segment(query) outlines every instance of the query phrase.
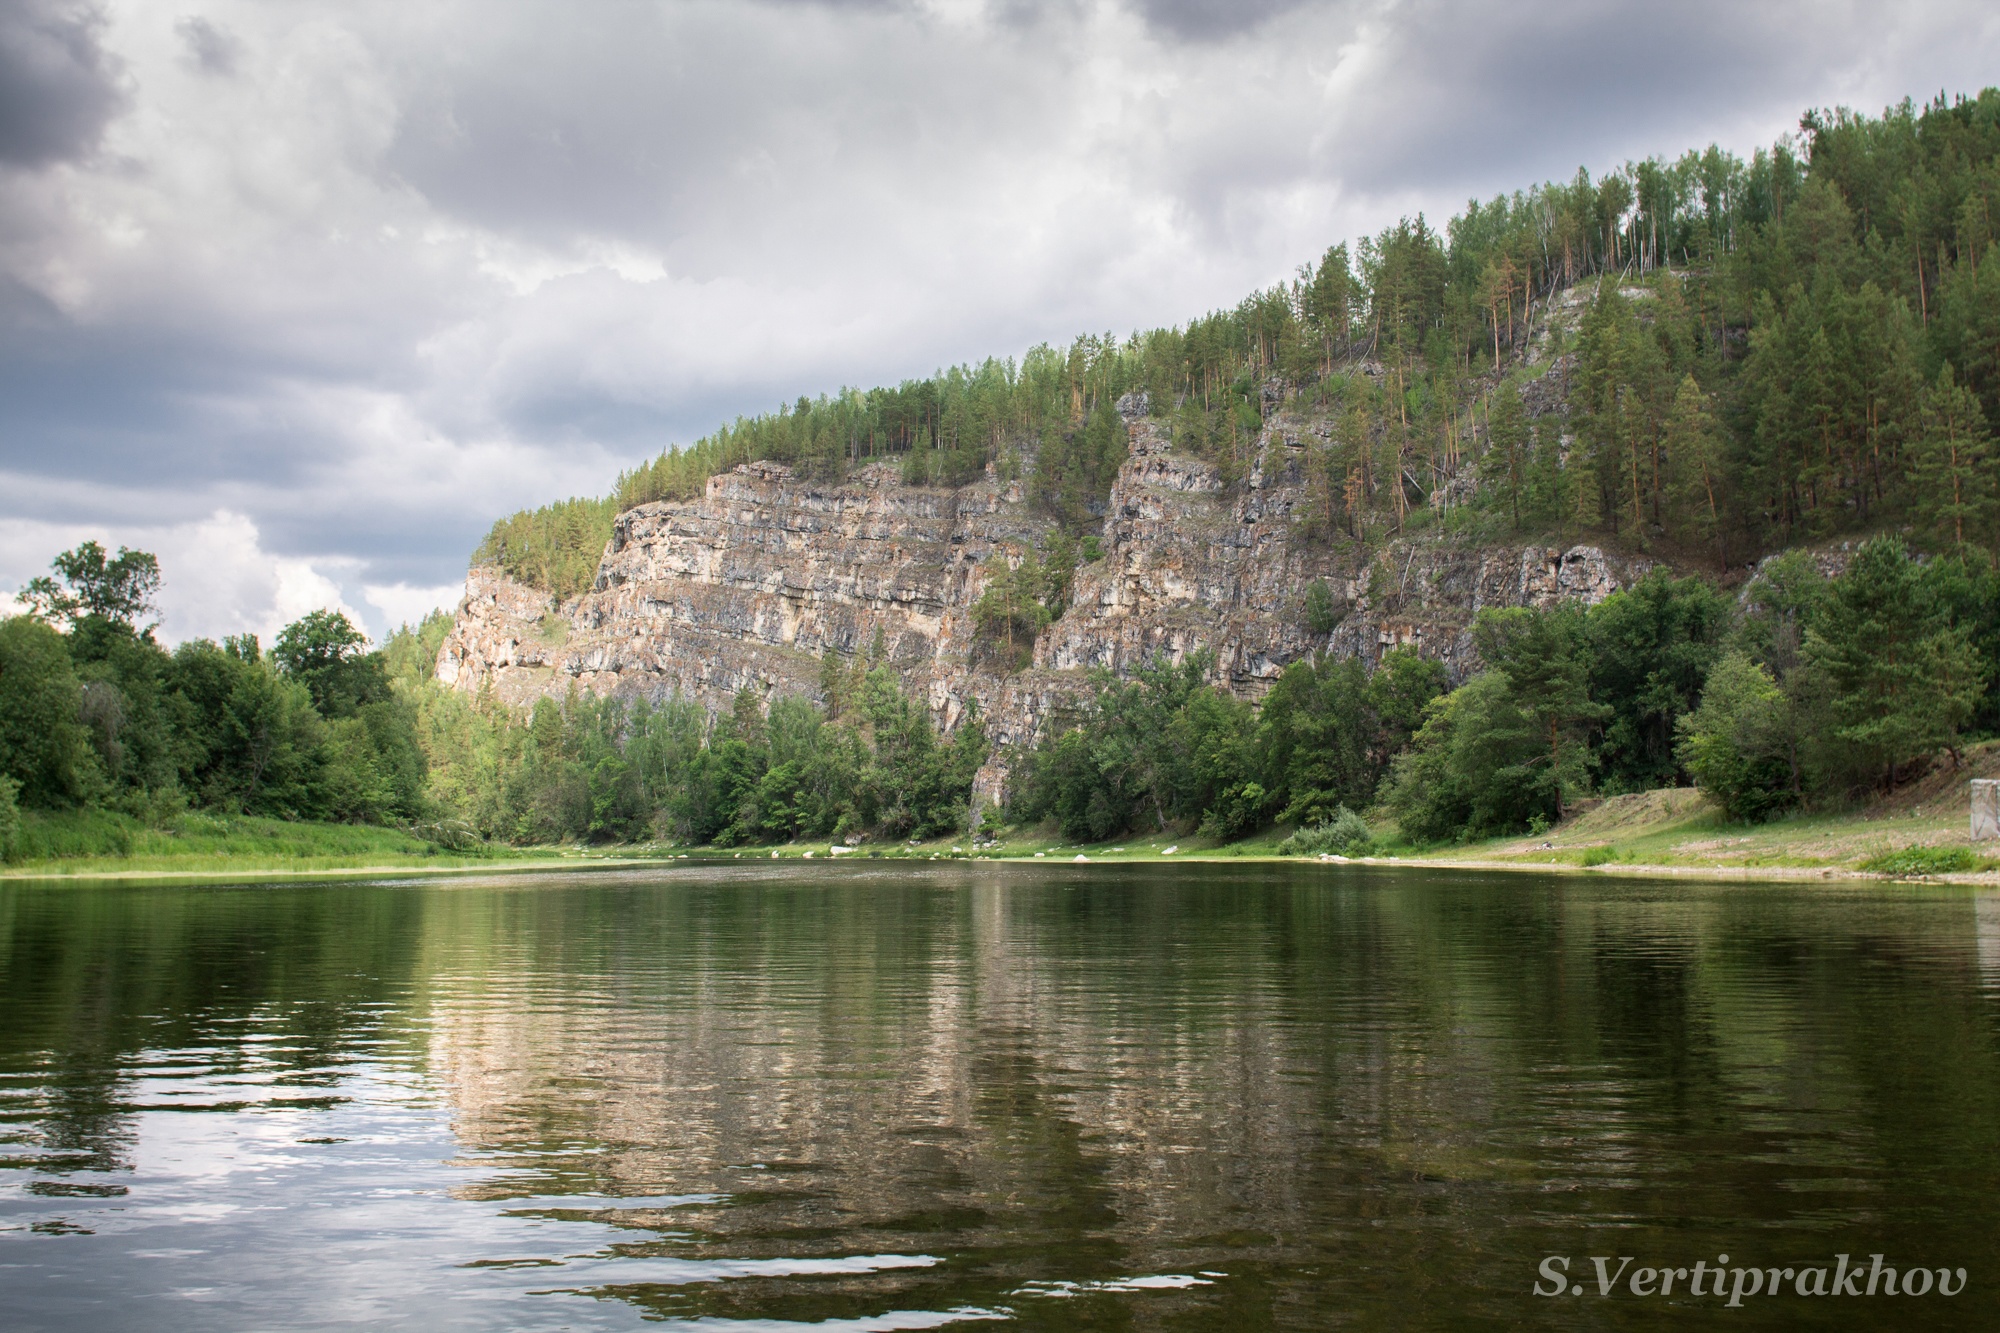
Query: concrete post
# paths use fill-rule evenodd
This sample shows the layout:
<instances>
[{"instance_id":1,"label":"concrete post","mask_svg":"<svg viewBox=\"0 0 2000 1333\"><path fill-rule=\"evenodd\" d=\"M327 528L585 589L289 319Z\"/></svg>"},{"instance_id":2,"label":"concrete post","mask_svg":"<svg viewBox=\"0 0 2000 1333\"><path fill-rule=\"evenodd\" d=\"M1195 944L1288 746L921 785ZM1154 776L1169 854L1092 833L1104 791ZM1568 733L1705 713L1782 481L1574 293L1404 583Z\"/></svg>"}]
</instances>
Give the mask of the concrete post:
<instances>
[{"instance_id":1,"label":"concrete post","mask_svg":"<svg viewBox=\"0 0 2000 1333\"><path fill-rule=\"evenodd\" d=\"M1973 843L2000 840L2000 780L1986 779L1973 779L1970 784L1970 838Z\"/></svg>"}]
</instances>

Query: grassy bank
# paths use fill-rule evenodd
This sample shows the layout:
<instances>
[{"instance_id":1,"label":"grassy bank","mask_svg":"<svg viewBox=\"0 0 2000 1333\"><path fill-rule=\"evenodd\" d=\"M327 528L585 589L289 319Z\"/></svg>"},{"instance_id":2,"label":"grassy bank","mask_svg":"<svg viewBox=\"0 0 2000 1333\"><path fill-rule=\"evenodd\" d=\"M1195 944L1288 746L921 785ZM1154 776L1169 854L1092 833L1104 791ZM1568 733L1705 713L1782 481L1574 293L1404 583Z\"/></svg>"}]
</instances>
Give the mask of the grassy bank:
<instances>
[{"instance_id":1,"label":"grassy bank","mask_svg":"<svg viewBox=\"0 0 2000 1333\"><path fill-rule=\"evenodd\" d=\"M1968 780L2000 776L2000 742L1969 750L1958 769L1943 764L1929 776L1863 808L1752 825L1731 824L1700 793L1691 789L1661 790L1589 803L1547 833L1419 848L1400 841L1392 824L1378 827L1378 845L1367 863L1609 873L1693 875L1756 879L1924 876L2000 886L2000 844L1969 844ZM966 859L1109 862L1180 860L1217 861L1276 859L1289 830L1275 829L1227 845L1197 836L1150 834L1088 844L1066 843L1042 829L999 828L990 840L946 839L920 843L869 844L841 855L905 860ZM827 857L831 847L818 842L705 853L735 859Z\"/></svg>"},{"instance_id":2,"label":"grassy bank","mask_svg":"<svg viewBox=\"0 0 2000 1333\"><path fill-rule=\"evenodd\" d=\"M1818 875L1945 875L2000 883L2000 845L1969 843L1969 779L2000 776L2000 744L1988 743L1967 751L1958 767L1942 762L1929 775L1861 808L1836 814L1804 815L1757 825L1730 824L1697 792L1685 789L1656 791L1598 802L1541 836L1495 839L1459 847L1409 853L1417 859L1508 866L1564 866L1587 869L1726 873L1779 878Z\"/></svg>"},{"instance_id":3,"label":"grassy bank","mask_svg":"<svg viewBox=\"0 0 2000 1333\"><path fill-rule=\"evenodd\" d=\"M154 825L114 811L23 812L0 875L7 877L92 876L266 872L289 873L381 868L435 869L491 865L497 858L485 850L454 851L397 829L362 825L301 822L190 812Z\"/></svg>"}]
</instances>

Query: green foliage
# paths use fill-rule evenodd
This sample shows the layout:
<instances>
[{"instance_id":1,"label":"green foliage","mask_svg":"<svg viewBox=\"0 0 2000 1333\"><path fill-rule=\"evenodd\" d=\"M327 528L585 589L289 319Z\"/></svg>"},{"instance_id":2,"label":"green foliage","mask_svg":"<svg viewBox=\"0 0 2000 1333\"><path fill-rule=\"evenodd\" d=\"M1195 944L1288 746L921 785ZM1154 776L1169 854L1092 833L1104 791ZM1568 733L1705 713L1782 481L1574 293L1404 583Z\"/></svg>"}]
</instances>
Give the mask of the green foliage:
<instances>
[{"instance_id":1,"label":"green foliage","mask_svg":"<svg viewBox=\"0 0 2000 1333\"><path fill-rule=\"evenodd\" d=\"M1434 706L1407 753L1397 758L1385 796L1412 840L1429 841L1513 831L1559 820L1568 801L1589 791L1616 793L1694 781L1734 819L1757 820L1806 804L1838 802L1877 786L1893 786L1993 716L1991 646L2000 636L2000 579L1984 559L1917 559L1897 541L1882 539L1863 545L1840 577L1827 581L1803 553L1772 560L1744 593L1740 619L1715 589L1657 572L1593 608L1487 611L1474 624L1474 641L1489 669Z\"/></svg>"},{"instance_id":2,"label":"green foliage","mask_svg":"<svg viewBox=\"0 0 2000 1333\"><path fill-rule=\"evenodd\" d=\"M1532 819L1558 815L1559 782L1572 775L1550 764L1550 740L1502 672L1492 671L1475 676L1464 685L1435 701L1409 749L1394 761L1385 800L1395 814L1404 837L1421 844L1527 828Z\"/></svg>"},{"instance_id":3,"label":"green foliage","mask_svg":"<svg viewBox=\"0 0 2000 1333\"><path fill-rule=\"evenodd\" d=\"M1725 654L1708 674L1699 707L1677 721L1679 760L1693 779L1733 820L1758 821L1796 805L1801 796L1798 738L1791 704L1765 667L1739 651Z\"/></svg>"},{"instance_id":4,"label":"green foliage","mask_svg":"<svg viewBox=\"0 0 2000 1333\"><path fill-rule=\"evenodd\" d=\"M1987 687L1976 704L1965 730L1968 735L2000 736L2000 689L1993 673L2000 670L2000 570L1993 559L1975 549L1930 559L1919 565L1919 576L1933 615L1958 630L1970 645L1976 660L1988 667Z\"/></svg>"},{"instance_id":5,"label":"green foliage","mask_svg":"<svg viewBox=\"0 0 2000 1333\"><path fill-rule=\"evenodd\" d=\"M1993 665L1980 659L1965 625L1956 624L1900 541L1878 539L1863 546L1806 628L1806 665L1824 681L1834 725L1832 735L1848 772L1893 786L1907 763L1945 749L1953 749L1986 689Z\"/></svg>"},{"instance_id":6,"label":"green foliage","mask_svg":"<svg viewBox=\"0 0 2000 1333\"><path fill-rule=\"evenodd\" d=\"M1976 397L1956 380L1948 362L1923 397L1919 434L1912 447L1912 478L1916 517L1939 547L1962 551L1970 544L1980 544L1992 538L1996 516L1996 477L2000 472L1990 432Z\"/></svg>"},{"instance_id":7,"label":"green foliage","mask_svg":"<svg viewBox=\"0 0 2000 1333\"><path fill-rule=\"evenodd\" d=\"M1968 872L1980 868L1981 860L1969 847L1912 846L1897 851L1878 855L1862 862L1860 869L1899 876L1912 876Z\"/></svg>"},{"instance_id":8,"label":"green foliage","mask_svg":"<svg viewBox=\"0 0 2000 1333\"><path fill-rule=\"evenodd\" d=\"M1676 579L1657 569L1627 590L1614 594L1587 613L1585 629L1591 658L1589 689L1591 699L1610 710L1595 755L1600 790L1613 794L1675 784L1680 775L1674 747L1679 719L1694 709L1729 628L1732 612L1725 597L1699 578Z\"/></svg>"},{"instance_id":9,"label":"green foliage","mask_svg":"<svg viewBox=\"0 0 2000 1333\"><path fill-rule=\"evenodd\" d=\"M363 653L368 638L338 611L316 610L283 629L270 651L271 661L283 674L305 686L317 711L325 718L352 718L365 707L388 698L388 677L380 657Z\"/></svg>"},{"instance_id":10,"label":"green foliage","mask_svg":"<svg viewBox=\"0 0 2000 1333\"><path fill-rule=\"evenodd\" d=\"M1680 725L1680 757L1694 778L1733 817L1755 819L1800 804L1837 802L1876 787L1891 787L1939 752L1954 751L1967 731L1991 730L1995 713L1991 678L2000 601L2000 581L1985 558L1918 559L1892 538L1864 544L1838 578L1825 580L1802 554L1771 561L1745 594L1745 615L1734 637L1738 646L1711 670L1700 708Z\"/></svg>"},{"instance_id":11,"label":"green foliage","mask_svg":"<svg viewBox=\"0 0 2000 1333\"><path fill-rule=\"evenodd\" d=\"M1010 667L1022 665L1025 651L1066 600L1069 571L1047 568L1031 553L1012 565L1004 555L994 555L983 568L984 588L970 610L976 633L997 648L1004 646L1004 663Z\"/></svg>"},{"instance_id":12,"label":"green foliage","mask_svg":"<svg viewBox=\"0 0 2000 1333\"><path fill-rule=\"evenodd\" d=\"M1032 492L1036 502L1071 532L1095 523L1129 447L1125 422L1108 402L1094 407L1081 430L1065 431L1054 425L1045 427L1038 450Z\"/></svg>"},{"instance_id":13,"label":"green foliage","mask_svg":"<svg viewBox=\"0 0 2000 1333\"><path fill-rule=\"evenodd\" d=\"M127 550L107 565L100 550L81 548L54 561L68 586L82 587L65 635L33 616L0 621L0 770L16 783L22 804L38 809L78 808L120 812L157 825L191 806L287 818L377 823L414 820L428 811L427 773L413 706L392 692L381 656L362 653L363 637L340 614L316 611L285 629L268 659L252 636L184 642L170 655L130 621L159 576L153 556Z\"/></svg>"},{"instance_id":14,"label":"green foliage","mask_svg":"<svg viewBox=\"0 0 2000 1333\"><path fill-rule=\"evenodd\" d=\"M1341 611L1331 590L1324 580L1315 580L1307 586L1304 598L1304 623L1309 633L1318 638L1331 634L1341 619Z\"/></svg>"},{"instance_id":15,"label":"green foliage","mask_svg":"<svg viewBox=\"0 0 2000 1333\"><path fill-rule=\"evenodd\" d=\"M1140 826L1166 827L1169 821L1197 822L1213 836L1236 837L1268 819L1269 796L1256 777L1251 737L1252 707L1204 683L1213 657L1195 653L1176 666L1163 661L1140 668L1129 682L1099 675L1094 699L1079 715L1050 725L1036 749L1017 756L1009 796L1010 818L1031 822L1053 817L1067 839L1102 840Z\"/></svg>"},{"instance_id":16,"label":"green foliage","mask_svg":"<svg viewBox=\"0 0 2000 1333\"><path fill-rule=\"evenodd\" d=\"M1816 618L1828 594L1828 583L1807 551L1791 551L1767 561L1743 595L1741 616L1732 639L1736 645L1766 667L1775 676L1782 677L1802 663L1806 628Z\"/></svg>"},{"instance_id":17,"label":"green foliage","mask_svg":"<svg viewBox=\"0 0 2000 1333\"><path fill-rule=\"evenodd\" d=\"M469 700L430 684L414 694L418 734L431 759L432 795L484 836L518 843L667 841L728 846L875 832L890 836L929 836L964 828L969 818L972 778L988 754L983 727L974 710L949 737L939 737L924 708L902 695L889 668L877 666L855 679L843 664L834 673L850 689L836 718L809 700L783 697L766 706L755 689L744 688L710 729L707 710L690 700L601 699L572 690L561 702L543 697L523 722L489 700Z\"/></svg>"},{"instance_id":18,"label":"green foliage","mask_svg":"<svg viewBox=\"0 0 2000 1333\"><path fill-rule=\"evenodd\" d=\"M83 725L107 786L96 797L135 814L163 813L179 807L182 797L176 786L184 712L171 687L169 657L148 634L137 633L129 624L93 615L74 621L66 643L81 685L76 719Z\"/></svg>"},{"instance_id":19,"label":"green foliage","mask_svg":"<svg viewBox=\"0 0 2000 1333\"><path fill-rule=\"evenodd\" d=\"M286 818L316 818L325 813L325 793L318 780L324 765L325 726L306 687L284 676L248 642L220 648L205 639L181 644L172 657L174 685L185 712L180 781L200 804L219 809Z\"/></svg>"},{"instance_id":20,"label":"green foliage","mask_svg":"<svg viewBox=\"0 0 2000 1333\"><path fill-rule=\"evenodd\" d=\"M54 558L55 576L39 576L30 580L24 590L25 600L41 615L67 621L96 617L129 626L150 610L161 580L156 557L121 547L116 557L108 558L102 546L93 539Z\"/></svg>"},{"instance_id":21,"label":"green foliage","mask_svg":"<svg viewBox=\"0 0 2000 1333\"><path fill-rule=\"evenodd\" d=\"M57 808L78 804L96 793L102 778L78 714L83 694L63 635L34 617L16 616L0 622L0 770L18 784L20 803L34 808Z\"/></svg>"},{"instance_id":22,"label":"green foliage","mask_svg":"<svg viewBox=\"0 0 2000 1333\"><path fill-rule=\"evenodd\" d=\"M1474 821L1479 828L1517 827L1531 811L1548 810L1560 819L1570 798L1588 789L1591 764L1590 731L1614 715L1613 708L1592 698L1591 677L1594 664L1584 611L1570 603L1545 611L1517 608L1483 611L1474 623L1474 643L1503 691L1491 707L1465 718L1460 727L1461 758L1474 766L1482 792L1498 784L1516 788L1513 797L1492 803L1476 800ZM1535 735L1538 753L1531 758L1519 749L1523 724ZM1518 815L1502 815L1500 811L1517 808Z\"/></svg>"},{"instance_id":23,"label":"green foliage","mask_svg":"<svg viewBox=\"0 0 2000 1333\"><path fill-rule=\"evenodd\" d=\"M146 820L102 807L53 811L24 811L6 858L10 865L46 868L60 874L77 862L109 857L122 858L130 869L215 869L374 866L417 860L435 864L440 854L440 841L382 827L293 821L190 810L158 820ZM457 859L477 859L484 851L476 847L457 848Z\"/></svg>"},{"instance_id":24,"label":"green foliage","mask_svg":"<svg viewBox=\"0 0 2000 1333\"><path fill-rule=\"evenodd\" d=\"M565 599L591 588L616 515L624 507L617 498L603 499L574 498L530 511L525 510L496 522L474 555L474 564L495 564L516 579Z\"/></svg>"},{"instance_id":25,"label":"green foliage","mask_svg":"<svg viewBox=\"0 0 2000 1333\"><path fill-rule=\"evenodd\" d=\"M383 644L380 651L382 668L389 681L407 689L432 678L435 672L438 654L454 623L454 617L449 611L430 611L416 627L405 625L393 632Z\"/></svg>"},{"instance_id":26,"label":"green foliage","mask_svg":"<svg viewBox=\"0 0 2000 1333\"><path fill-rule=\"evenodd\" d=\"M0 773L0 859L10 858L21 824L21 816L17 801L20 785L15 779Z\"/></svg>"},{"instance_id":27,"label":"green foliage","mask_svg":"<svg viewBox=\"0 0 2000 1333\"><path fill-rule=\"evenodd\" d=\"M1523 530L1524 514L1531 519L1547 505L1537 506L1530 494L1533 437L1516 384L1503 382L1492 396L1487 416L1488 460L1486 468L1489 502L1504 509L1514 532Z\"/></svg>"},{"instance_id":28,"label":"green foliage","mask_svg":"<svg viewBox=\"0 0 2000 1333\"><path fill-rule=\"evenodd\" d=\"M1276 818L1308 825L1332 820L1341 806L1366 804L1390 759L1403 746L1427 702L1444 686L1443 668L1410 652L1391 653L1372 677L1358 660L1294 662L1257 710L1204 682L1213 658L1194 654L1177 666L1159 662L1138 670L1130 682L1100 677L1094 699L1079 715L1050 726L1037 749L1018 757L1010 798L1011 817L1029 822L1051 817L1071 840L1102 840L1136 828L1180 823L1217 837L1234 839Z\"/></svg>"},{"instance_id":29,"label":"green foliage","mask_svg":"<svg viewBox=\"0 0 2000 1333\"><path fill-rule=\"evenodd\" d=\"M1371 829L1361 816L1343 806L1337 808L1331 817L1323 822L1298 830L1280 843L1277 849L1279 855L1316 855L1327 853L1355 857L1371 855L1375 845Z\"/></svg>"},{"instance_id":30,"label":"green foliage","mask_svg":"<svg viewBox=\"0 0 2000 1333\"><path fill-rule=\"evenodd\" d=\"M1442 665L1407 649L1389 652L1371 675L1358 659L1319 659L1291 664L1264 700L1253 739L1255 769L1276 819L1306 825L1332 820L1339 808L1367 806L1394 756L1406 746L1431 700L1444 690L1446 678Z\"/></svg>"}]
</instances>

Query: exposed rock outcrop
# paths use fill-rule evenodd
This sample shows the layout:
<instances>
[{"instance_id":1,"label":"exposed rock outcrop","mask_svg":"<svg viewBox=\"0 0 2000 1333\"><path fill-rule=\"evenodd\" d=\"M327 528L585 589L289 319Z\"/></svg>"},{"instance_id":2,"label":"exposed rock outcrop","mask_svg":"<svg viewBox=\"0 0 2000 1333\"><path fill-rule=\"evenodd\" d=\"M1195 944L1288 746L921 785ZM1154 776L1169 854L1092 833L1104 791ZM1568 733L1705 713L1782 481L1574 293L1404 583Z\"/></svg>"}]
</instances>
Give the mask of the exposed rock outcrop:
<instances>
[{"instance_id":1,"label":"exposed rock outcrop","mask_svg":"<svg viewBox=\"0 0 2000 1333\"><path fill-rule=\"evenodd\" d=\"M885 658L949 728L976 702L999 748L1031 741L1050 712L1088 692L1090 668L1127 672L1152 657L1213 650L1215 681L1245 695L1259 694L1293 661L1317 651L1374 660L1392 647L1413 646L1462 675L1473 665L1469 625L1480 608L1600 600L1640 571L1592 546L1479 549L1435 538L1393 542L1373 552L1298 541L1298 517L1306 504L1301 423L1275 419L1243 484L1228 488L1215 465L1177 452L1137 398L1119 404L1130 419L1130 451L1112 489L1100 539L1101 558L1078 568L1067 608L1034 642L1031 666L1010 673L976 642L972 613L994 556L1015 564L1049 539L1053 525L1026 502L1021 485L992 478L955 490L903 486L893 466L872 464L835 483L801 478L782 465L755 462L710 479L700 500L644 504L619 516L592 590L561 604L489 567L475 569L436 668L442 682L519 705L572 689L660 698L678 692L721 711L739 689L818 696L821 655L867 653L878 639ZM1344 612L1329 635L1309 634L1302 609L1305 589L1323 579ZM982 794L996 796L1004 776L997 759L981 777Z\"/></svg>"}]
</instances>

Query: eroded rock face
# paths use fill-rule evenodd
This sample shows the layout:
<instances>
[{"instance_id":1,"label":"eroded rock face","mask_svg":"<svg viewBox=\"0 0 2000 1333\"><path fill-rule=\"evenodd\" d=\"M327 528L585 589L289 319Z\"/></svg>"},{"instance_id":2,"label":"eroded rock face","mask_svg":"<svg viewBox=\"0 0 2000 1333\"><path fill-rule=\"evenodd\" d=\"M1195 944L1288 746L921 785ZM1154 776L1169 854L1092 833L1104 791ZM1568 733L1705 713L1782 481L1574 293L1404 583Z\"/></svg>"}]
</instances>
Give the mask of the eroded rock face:
<instances>
[{"instance_id":1,"label":"eroded rock face","mask_svg":"<svg viewBox=\"0 0 2000 1333\"><path fill-rule=\"evenodd\" d=\"M1412 646L1444 661L1457 679L1473 666L1469 625L1484 606L1549 606L1563 599L1599 602L1637 573L1594 547L1473 550L1436 541L1392 542L1369 559L1297 541L1297 517L1305 506L1304 449L1279 421L1266 434L1268 444L1237 495L1227 495L1215 465L1172 453L1158 425L1149 422L1133 426L1131 452L1113 488L1103 536L1106 558L1080 569L1069 609L1037 641L1035 665L1058 671L1097 667L1124 673L1161 652L1176 658L1203 647L1215 651L1217 681L1249 695L1270 684L1289 663L1317 651L1374 661L1391 648ZM1323 580L1346 613L1330 635L1315 638L1304 625L1304 590Z\"/></svg>"},{"instance_id":2,"label":"eroded rock face","mask_svg":"<svg viewBox=\"0 0 2000 1333\"><path fill-rule=\"evenodd\" d=\"M918 689L964 676L971 670L972 642L969 608L984 584L980 566L996 554L1015 562L1046 539L1051 525L1023 504L1020 485L989 481L954 491L902 486L893 466L872 464L839 483L805 481L780 464L752 463L711 479L702 500L645 504L618 517L592 590L558 607L491 567L474 570L454 630L439 656L439 679L472 691L488 682L510 704L565 691L571 682L596 693L686 694L720 708L744 685L777 694L817 692L820 656L830 649L849 656L875 647ZM948 690L930 697L955 722L960 693ZM537 622L552 614L567 632L559 644Z\"/></svg>"},{"instance_id":3,"label":"eroded rock face","mask_svg":"<svg viewBox=\"0 0 2000 1333\"><path fill-rule=\"evenodd\" d=\"M469 694L485 689L517 707L571 689L657 699L680 693L721 712L740 688L818 698L822 654L866 654L875 645L946 728L955 727L976 702L997 748L979 781L982 797L999 797L1007 747L1032 742L1051 713L1088 695L1091 668L1125 673L1153 658L1213 650L1215 682L1249 697L1263 692L1290 662L1319 651L1376 661L1387 650L1408 645L1445 662L1456 679L1474 666L1468 626L1480 608L1601 600L1642 572L1594 547L1474 549L1431 538L1392 542L1372 553L1298 541L1297 517L1306 505L1302 424L1274 417L1255 465L1239 487L1227 488L1214 464L1173 452L1162 428L1134 401L1130 452L1111 491L1097 560L1079 567L1067 609L1034 642L1030 667L1012 672L975 636L971 611L995 556L1014 564L1049 539L1053 525L1025 502L1021 485L990 478L957 490L903 486L892 465L867 465L839 483L808 480L775 463L752 463L711 479L701 500L645 504L619 516L592 590L561 604L491 568L473 569L455 627L438 655L438 679ZM1304 591L1322 579L1345 611L1330 634L1316 637L1304 627Z\"/></svg>"}]
</instances>

